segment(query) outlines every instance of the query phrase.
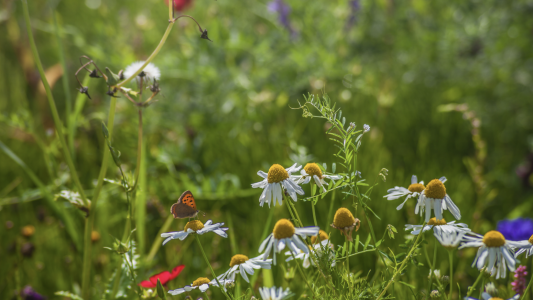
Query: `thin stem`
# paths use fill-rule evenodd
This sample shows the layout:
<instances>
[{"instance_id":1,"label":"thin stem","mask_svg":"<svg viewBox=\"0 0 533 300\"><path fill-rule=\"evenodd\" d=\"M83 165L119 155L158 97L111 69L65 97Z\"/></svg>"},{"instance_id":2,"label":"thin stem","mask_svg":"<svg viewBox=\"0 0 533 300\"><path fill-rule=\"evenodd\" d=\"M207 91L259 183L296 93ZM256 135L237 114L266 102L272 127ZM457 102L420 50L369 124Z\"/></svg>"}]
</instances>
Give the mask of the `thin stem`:
<instances>
[{"instance_id":1,"label":"thin stem","mask_svg":"<svg viewBox=\"0 0 533 300\"><path fill-rule=\"evenodd\" d=\"M480 279L482 278L485 268L484 267L481 271L480 269L480 275L479 273L478 277L474 283L473 286L469 287L468 291L466 296L468 297L472 294Z\"/></svg>"},{"instance_id":2,"label":"thin stem","mask_svg":"<svg viewBox=\"0 0 533 300\"><path fill-rule=\"evenodd\" d=\"M21 0L23 8L25 22L26 24L31 50L46 92L47 98L50 106L56 129L62 148L64 157L70 170L73 181L76 186L84 204L84 206L89 207L89 204L83 188L80 181L71 157L68 145L67 145L63 131L63 125L58 113L56 105L47 79L39 56L32 32L27 0Z\"/></svg>"},{"instance_id":3,"label":"thin stem","mask_svg":"<svg viewBox=\"0 0 533 300\"><path fill-rule=\"evenodd\" d=\"M69 76L66 76L67 72L67 69L61 34L59 28L57 19L58 14L56 11L53 15L54 23L54 29L58 46L58 50L61 65L63 70L63 74L62 78L64 91L65 95L65 121L67 130L67 134L71 131L72 123L71 125L70 115L72 111L72 103L70 90L69 86ZM72 156L75 156L73 141L69 139L68 142Z\"/></svg>"},{"instance_id":4,"label":"thin stem","mask_svg":"<svg viewBox=\"0 0 533 300\"><path fill-rule=\"evenodd\" d=\"M154 51L137 71L128 78L116 85L119 89L127 84L137 76L157 55L166 41L171 31L175 21L171 21L168 26L160 42ZM22 0L25 1L27 0Z\"/></svg>"},{"instance_id":5,"label":"thin stem","mask_svg":"<svg viewBox=\"0 0 533 300\"><path fill-rule=\"evenodd\" d=\"M428 292L431 292L432 288L432 283L434 275L435 268L434 268L436 263L437 253L437 247L436 242L435 240L434 246L434 250L433 263L430 270L430 278L429 283ZM421 232L418 234L422 234L422 230Z\"/></svg>"},{"instance_id":6,"label":"thin stem","mask_svg":"<svg viewBox=\"0 0 533 300\"><path fill-rule=\"evenodd\" d=\"M210 299L206 292L204 292L204 294L207 300L211 300Z\"/></svg>"},{"instance_id":7,"label":"thin stem","mask_svg":"<svg viewBox=\"0 0 533 300\"><path fill-rule=\"evenodd\" d=\"M528 284L528 285L525 290L524 293L520 299L526 299L527 294L530 289L533 289L533 275L532 275L529 283ZM533 265L533 259L532 261L532 267Z\"/></svg>"},{"instance_id":8,"label":"thin stem","mask_svg":"<svg viewBox=\"0 0 533 300\"><path fill-rule=\"evenodd\" d=\"M483 291L486 283L486 278L484 277L483 276L482 285L479 291L479 297L477 298L482 298Z\"/></svg>"},{"instance_id":9,"label":"thin stem","mask_svg":"<svg viewBox=\"0 0 533 300\"><path fill-rule=\"evenodd\" d=\"M99 196L103 186L104 179L106 175L111 154L108 148L104 147L103 157L98 179L93 196L92 203L92 210L89 216L89 225L90 230L85 229L84 244L83 269L82 270L82 298L87 300L90 299L90 281L91 259L91 232L93 228L96 214L96 209ZM116 98L110 96L110 108L107 125L110 140L111 140L114 126L115 111L116 105Z\"/></svg>"},{"instance_id":10,"label":"thin stem","mask_svg":"<svg viewBox=\"0 0 533 300\"><path fill-rule=\"evenodd\" d=\"M294 255L293 251L290 251L290 252L297 267L302 277L305 281L307 285L312 292L315 298L316 298L316 295L314 290L310 284L307 277L301 268L301 267L297 260L296 259L295 255Z\"/></svg>"},{"instance_id":11,"label":"thin stem","mask_svg":"<svg viewBox=\"0 0 533 300\"><path fill-rule=\"evenodd\" d=\"M229 293L226 293L225 288L226 287L222 286L218 279L207 257L201 244L199 239L198 234L194 234L195 237L198 245L203 255L205 261L209 267L211 271L213 276L217 283L219 287L227 298L232 299L232 298Z\"/></svg>"},{"instance_id":12,"label":"thin stem","mask_svg":"<svg viewBox=\"0 0 533 300\"><path fill-rule=\"evenodd\" d=\"M414 253L414 252L417 248L417 245L419 241L422 234L419 234L413 245L413 246L406 257L403 261L399 268L397 270L393 275L389 281L387 285L379 296L378 296L377 300L381 299L385 294L387 290L394 281L397 275L403 271L404 267L404 266ZM422 227L422 228L426 225L425 221Z\"/></svg>"},{"instance_id":13,"label":"thin stem","mask_svg":"<svg viewBox=\"0 0 533 300\"><path fill-rule=\"evenodd\" d=\"M143 125L142 112L142 108L139 108L138 114L139 118L138 125L138 139L137 160L137 164L136 169L134 175L134 180L133 187L131 187L130 191L136 190L135 189L137 185L141 167L142 146L143 140Z\"/></svg>"},{"instance_id":14,"label":"thin stem","mask_svg":"<svg viewBox=\"0 0 533 300\"><path fill-rule=\"evenodd\" d=\"M314 224L317 228L318 227L317 222L315 210L315 201L311 201L312 205L312 209ZM311 196L312 198L315 194L316 190L316 185L313 185L311 182Z\"/></svg>"},{"instance_id":15,"label":"thin stem","mask_svg":"<svg viewBox=\"0 0 533 300\"><path fill-rule=\"evenodd\" d=\"M376 239L372 224L368 216L367 212L365 208L365 204L363 202L363 209L365 217L366 220L369 226L371 235L375 246L376 242L377 244L377 239ZM391 275L389 273L389 271L388 266L387 266L383 257L380 252L381 251L377 251L378 255L381 259L381 260L385 267L387 274ZM359 193L357 189L358 195ZM361 199L360 197L359 199Z\"/></svg>"},{"instance_id":16,"label":"thin stem","mask_svg":"<svg viewBox=\"0 0 533 300\"><path fill-rule=\"evenodd\" d=\"M292 201L287 197L283 196L283 197L285 201L285 203L287 207L292 220L294 220L294 223L296 223L296 219L292 211L291 206L289 202Z\"/></svg>"},{"instance_id":17,"label":"thin stem","mask_svg":"<svg viewBox=\"0 0 533 300\"><path fill-rule=\"evenodd\" d=\"M302 223L297 211L295 207L294 203L290 202L290 200L286 202L290 204L295 215L297 220L298 220L300 228L301 227L303 227L303 223Z\"/></svg>"},{"instance_id":18,"label":"thin stem","mask_svg":"<svg viewBox=\"0 0 533 300\"><path fill-rule=\"evenodd\" d=\"M453 249L448 249L448 252L450 264L450 290L448 298L448 300L452 300L453 286Z\"/></svg>"}]
</instances>

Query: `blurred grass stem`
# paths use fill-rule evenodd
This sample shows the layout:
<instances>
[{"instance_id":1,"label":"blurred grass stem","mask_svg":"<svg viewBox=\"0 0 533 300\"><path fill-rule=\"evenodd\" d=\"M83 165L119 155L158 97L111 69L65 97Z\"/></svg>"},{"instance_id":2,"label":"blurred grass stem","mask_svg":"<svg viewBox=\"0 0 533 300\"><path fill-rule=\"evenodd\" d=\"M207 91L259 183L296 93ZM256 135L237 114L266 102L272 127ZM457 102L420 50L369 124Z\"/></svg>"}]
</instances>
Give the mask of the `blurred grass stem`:
<instances>
[{"instance_id":1,"label":"blurred grass stem","mask_svg":"<svg viewBox=\"0 0 533 300\"><path fill-rule=\"evenodd\" d=\"M63 125L58 113L58 111L52 94L51 89L45 74L37 49L32 32L27 0L21 0L23 8L25 22L26 24L31 51L37 67L46 92L47 98L49 103L56 128L57 134L60 141L64 156L72 176L74 182L85 206L89 207L88 201L74 165L70 153L69 148L66 142L63 130Z\"/></svg>"},{"instance_id":2,"label":"blurred grass stem","mask_svg":"<svg viewBox=\"0 0 533 300\"><path fill-rule=\"evenodd\" d=\"M451 300L452 299L453 287L453 249L448 249L449 260L450 264L450 289L449 293L448 300Z\"/></svg>"}]
</instances>

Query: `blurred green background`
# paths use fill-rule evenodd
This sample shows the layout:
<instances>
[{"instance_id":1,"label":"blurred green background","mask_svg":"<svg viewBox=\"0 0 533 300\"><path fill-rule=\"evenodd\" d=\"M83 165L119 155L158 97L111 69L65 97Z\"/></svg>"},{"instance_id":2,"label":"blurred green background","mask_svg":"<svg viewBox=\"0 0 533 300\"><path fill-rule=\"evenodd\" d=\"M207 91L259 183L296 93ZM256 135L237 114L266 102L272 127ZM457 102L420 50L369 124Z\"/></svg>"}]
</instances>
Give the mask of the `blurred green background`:
<instances>
[{"instance_id":1,"label":"blurred green background","mask_svg":"<svg viewBox=\"0 0 533 300\"><path fill-rule=\"evenodd\" d=\"M382 245L399 253L404 223L417 223L412 200L400 212L394 209L401 201L387 202L383 197L389 187L409 185L412 173L426 181L446 175L448 193L461 210L464 222L481 234L494 228L499 219L531 215L533 201L530 158L533 148L533 102L531 97L533 78L533 1L386 1L288 1L290 29L280 22L278 13L268 10L268 1L196 0L186 12L208 30L213 43L200 39L195 23L181 18L154 62L161 70L161 91L157 102L144 110L145 166L142 177L146 179L136 199L135 236L143 259L161 239L157 234L169 215L169 208L184 190L191 189L207 219L230 224L229 240L210 234L200 237L218 275L226 270L232 254L242 253L255 258L269 210L258 206L259 191L249 185L262 179L255 172L268 169L274 162L288 167L294 162L334 163L336 150L324 132L329 127L320 119L302 118L302 110L294 110L308 93L327 94L341 107L348 122L371 125L358 157L358 170L372 184L381 168L387 168L390 176L373 191L370 206L382 219L371 216L378 237L390 223L399 229L400 235ZM164 0L128 1L102 0L48 1L29 1L36 44L63 119L67 100L79 101L75 76L81 54L90 56L102 69L107 66L116 72L135 61L146 59L158 44L169 22ZM54 291L80 289L82 255L33 182L19 165L0 151L0 280L0 299L10 299L25 284L54 300ZM7 0L0 3L0 140L21 158L54 195L65 189L74 189L55 134L53 119L31 54L20 1ZM100 122L107 119L109 102L104 81L92 79L88 88L93 100L85 99L75 135L75 163L89 198L96 182L104 148ZM113 237L121 237L127 209L124 191L116 185L106 184L97 209L96 228L101 237L94 245L94 289L101 292L118 262L111 252L102 248L112 246ZM160 248L139 272L140 280L183 263L187 268L168 287L178 288L202 276L211 276L191 238L183 242L173 241ZM118 99L113 145L120 151L124 170L132 174L136 164L137 110L124 98ZM459 281L464 291L478 274L470 265L474 251L460 251ZM352 270L367 273L376 269L377 257L371 254L353 259ZM73 216L81 245L84 214L60 199L54 204ZM58 20L68 73L64 75L60 63L60 47L54 31L54 13ZM318 203L318 222L323 228L332 217L327 215L330 196ZM312 225L310 205L299 201L297 207L305 223ZM29 239L21 235L22 227L33 224L35 232ZM23 256L20 249L29 242L35 248L31 255ZM275 209L275 219L289 216L285 206ZM185 220L173 220L169 230L182 230ZM106 178L119 180L119 172L111 165ZM275 270L274 284L285 284L281 270ZM366 239L368 227L363 223L359 234ZM335 231L331 239L339 244L343 238ZM335 207L341 205L338 194Z\"/></svg>"}]
</instances>

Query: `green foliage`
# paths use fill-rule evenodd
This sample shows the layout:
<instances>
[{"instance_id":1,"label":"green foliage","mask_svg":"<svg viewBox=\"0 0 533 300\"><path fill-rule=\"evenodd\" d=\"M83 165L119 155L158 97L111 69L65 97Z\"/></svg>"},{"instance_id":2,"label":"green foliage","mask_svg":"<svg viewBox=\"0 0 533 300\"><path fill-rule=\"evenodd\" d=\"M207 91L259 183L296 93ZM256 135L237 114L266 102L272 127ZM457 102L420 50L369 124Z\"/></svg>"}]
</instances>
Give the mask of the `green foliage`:
<instances>
[{"instance_id":1,"label":"green foliage","mask_svg":"<svg viewBox=\"0 0 533 300\"><path fill-rule=\"evenodd\" d=\"M531 178L515 176L516 166L527 165L527 155L533 151L530 118L533 113L531 94L530 32L532 24L528 2L476 1L465 3L443 1L423 2L359 1L360 7L351 20L350 1L288 1L291 7L290 21L297 35L291 35L266 8L267 1L197 1L189 12L208 31L213 43L200 39L194 22L180 18L154 62L163 71L157 93L137 106L126 99L145 100L135 90L134 80L122 90L107 90L121 80L107 68L107 81L79 73L79 86L74 77L81 54L91 57L97 65L119 71L134 61L146 59L158 45L169 21L164 1L90 1L30 2L31 27L63 124L68 150L55 133L59 124L55 123L36 75L19 1L9 1L0 11L0 45L0 69L4 75L0 80L0 205L2 264L0 271L0 298L8 298L28 284L50 298L59 289L58 295L75 299L81 295L84 243L92 231L83 231L89 206L79 194L84 192L90 200L99 192L94 229L102 237L91 242L90 265L91 295L111 298L153 297L136 284L156 273L186 263L186 271L166 286L170 289L183 287L199 276L211 276L193 243L187 240L160 248L160 232L183 230L184 220L172 220L168 210L184 190L193 191L199 209L211 220L231 223L231 243L217 236L202 241L216 273L224 272L233 253L255 256L260 242L272 229L273 221L288 216L285 206L268 212L257 205L260 191L249 187L260 178L254 174L276 162L285 166L317 162L325 175L342 174L343 179L328 183L326 192L304 186L306 194L295 205L304 226L315 223L328 232L335 247L333 260L328 255L314 258L317 266L306 269L317 293L328 299L375 299L392 282L384 298L421 299L428 286L429 259L424 258L425 247L434 245L424 239L418 244L401 230L404 224L419 224L412 200L400 211L382 197L391 186L406 186L412 173L427 181L446 175L448 193L465 214L463 222L480 234L492 229L500 218L523 216L532 209ZM311 295L292 261L270 271L261 270L249 288L242 280L243 300L257 294L257 285L289 286L296 296ZM363 223L351 242L330 227L336 207L351 207ZM470 266L475 253L466 250L456 260L458 285L456 300L475 282L478 272ZM104 150L112 157L101 193L95 189ZM117 97L115 128L111 135L104 123L110 114L108 92ZM138 160L138 109L143 109L143 158ZM79 191L63 150L70 154L83 188ZM35 236L23 237L20 230L29 223L37 227ZM30 242L36 249L30 257L21 256L21 248ZM80 85L90 90L91 100L86 95L70 96ZM223 296L212 288L208 292L215 300ZM450 267L445 260L437 266L444 272ZM303 118L288 107L301 109ZM432 288L445 289L438 280ZM373 128L363 134L364 123Z\"/></svg>"}]
</instances>

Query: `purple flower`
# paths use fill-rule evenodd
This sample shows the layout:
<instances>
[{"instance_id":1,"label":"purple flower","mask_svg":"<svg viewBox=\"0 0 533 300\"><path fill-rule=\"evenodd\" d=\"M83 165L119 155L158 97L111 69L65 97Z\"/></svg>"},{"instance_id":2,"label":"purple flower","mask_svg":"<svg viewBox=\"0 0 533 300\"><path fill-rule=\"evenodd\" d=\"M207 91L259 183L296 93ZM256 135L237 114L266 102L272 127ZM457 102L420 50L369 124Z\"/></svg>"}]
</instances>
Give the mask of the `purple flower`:
<instances>
[{"instance_id":1,"label":"purple flower","mask_svg":"<svg viewBox=\"0 0 533 300\"><path fill-rule=\"evenodd\" d=\"M514 291L522 296L526 288L527 280L526 282L526 277L528 273L526 270L526 266L520 266L516 269L514 277L515 278L514 282L511 283L513 291Z\"/></svg>"},{"instance_id":2,"label":"purple flower","mask_svg":"<svg viewBox=\"0 0 533 300\"><path fill-rule=\"evenodd\" d=\"M272 12L278 13L279 17L279 22L293 35L297 34L296 33L295 31L292 27L290 23L289 17L291 10L290 6L287 4L282 0L272 0L268 5L268 10Z\"/></svg>"},{"instance_id":3,"label":"purple flower","mask_svg":"<svg viewBox=\"0 0 533 300\"><path fill-rule=\"evenodd\" d=\"M528 240L533 234L533 220L530 218L518 218L513 220L503 220L498 222L496 230L502 233L507 240L515 241Z\"/></svg>"},{"instance_id":4,"label":"purple flower","mask_svg":"<svg viewBox=\"0 0 533 300\"><path fill-rule=\"evenodd\" d=\"M33 290L31 286L28 285L24 287L21 293L21 295L22 299L27 300L43 300L47 299L47 298L39 294Z\"/></svg>"},{"instance_id":5,"label":"purple flower","mask_svg":"<svg viewBox=\"0 0 533 300\"><path fill-rule=\"evenodd\" d=\"M357 21L357 14L360 9L360 4L359 0L353 0L349 1L350 14L349 15L346 24L346 29L350 29Z\"/></svg>"}]
</instances>

